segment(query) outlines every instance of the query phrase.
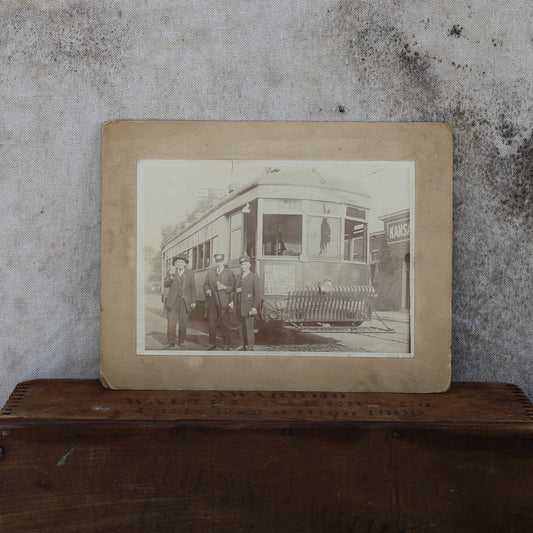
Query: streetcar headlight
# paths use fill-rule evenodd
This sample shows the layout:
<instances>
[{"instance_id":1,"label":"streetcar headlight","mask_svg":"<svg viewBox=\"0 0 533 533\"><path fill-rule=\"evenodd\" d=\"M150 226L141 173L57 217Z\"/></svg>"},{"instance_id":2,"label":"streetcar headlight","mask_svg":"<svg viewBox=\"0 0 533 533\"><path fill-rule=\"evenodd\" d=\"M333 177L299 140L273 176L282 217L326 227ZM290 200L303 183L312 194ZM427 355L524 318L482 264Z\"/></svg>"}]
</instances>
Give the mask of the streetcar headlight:
<instances>
[{"instance_id":1,"label":"streetcar headlight","mask_svg":"<svg viewBox=\"0 0 533 533\"><path fill-rule=\"evenodd\" d=\"M277 320L278 318L278 313L275 311L273 310L268 313L269 318L273 320Z\"/></svg>"},{"instance_id":2,"label":"streetcar headlight","mask_svg":"<svg viewBox=\"0 0 533 533\"><path fill-rule=\"evenodd\" d=\"M320 281L318 285L319 291L322 293L328 293L333 291L334 287L332 281L328 279L323 279L325 280Z\"/></svg>"}]
</instances>

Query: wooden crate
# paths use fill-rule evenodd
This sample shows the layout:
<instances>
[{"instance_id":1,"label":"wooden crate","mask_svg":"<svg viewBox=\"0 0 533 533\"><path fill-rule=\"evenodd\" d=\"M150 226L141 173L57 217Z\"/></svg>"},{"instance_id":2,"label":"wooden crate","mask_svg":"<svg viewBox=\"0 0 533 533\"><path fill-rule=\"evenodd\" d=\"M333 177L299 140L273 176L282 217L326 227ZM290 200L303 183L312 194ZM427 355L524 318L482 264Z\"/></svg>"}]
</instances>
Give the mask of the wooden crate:
<instances>
[{"instance_id":1,"label":"wooden crate","mask_svg":"<svg viewBox=\"0 0 533 533\"><path fill-rule=\"evenodd\" d=\"M533 407L518 387L507 384L454 383L446 394L411 394L194 391L112 391L103 388L97 381L41 380L19 384L0 414L0 531L168 531L273 532L278 531L429 532L533 532Z\"/></svg>"}]
</instances>

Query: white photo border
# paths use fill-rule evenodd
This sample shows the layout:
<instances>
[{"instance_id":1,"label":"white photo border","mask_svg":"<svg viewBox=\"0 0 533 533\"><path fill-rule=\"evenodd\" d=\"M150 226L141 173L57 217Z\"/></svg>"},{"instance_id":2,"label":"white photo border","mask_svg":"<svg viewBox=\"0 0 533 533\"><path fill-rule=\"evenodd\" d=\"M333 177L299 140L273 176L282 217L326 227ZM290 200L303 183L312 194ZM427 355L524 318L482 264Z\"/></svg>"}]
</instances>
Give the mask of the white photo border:
<instances>
[{"instance_id":1,"label":"white photo border","mask_svg":"<svg viewBox=\"0 0 533 533\"><path fill-rule=\"evenodd\" d=\"M199 349L191 350L181 350L170 352L165 349L147 349L145 345L145 268L144 252L145 244L145 199L142 192L152 176L146 167L159 163L169 165L178 162L183 164L184 160L168 160L138 159L137 164L137 313L136 338L136 354L148 356L153 355L176 356L194 355L217 356L214 352ZM408 173L407 179L409 188L409 214L410 228L409 249L410 257L415 258L415 205L414 201L416 173L414 161L357 161L271 160L244 160L248 163L256 163L258 167L277 167L284 169L287 165L292 169L295 165L306 167L327 166L329 162L335 166L342 164L356 168L358 163L365 166L378 165L382 167L404 170ZM414 357L412 341L409 345L409 352L397 352L317 351L289 351L286 356L297 357L301 356L320 357L356 357L407 358ZM410 292L409 323L410 340L414 338L414 281L416 265L412 264L409 272L410 280L409 288ZM284 350L257 350L252 352L241 352L231 351L238 357L248 356L252 357L263 356L277 356ZM226 161L230 160L186 160L190 165ZM232 168L236 161L231 161ZM371 262L369 256L366 261Z\"/></svg>"}]
</instances>

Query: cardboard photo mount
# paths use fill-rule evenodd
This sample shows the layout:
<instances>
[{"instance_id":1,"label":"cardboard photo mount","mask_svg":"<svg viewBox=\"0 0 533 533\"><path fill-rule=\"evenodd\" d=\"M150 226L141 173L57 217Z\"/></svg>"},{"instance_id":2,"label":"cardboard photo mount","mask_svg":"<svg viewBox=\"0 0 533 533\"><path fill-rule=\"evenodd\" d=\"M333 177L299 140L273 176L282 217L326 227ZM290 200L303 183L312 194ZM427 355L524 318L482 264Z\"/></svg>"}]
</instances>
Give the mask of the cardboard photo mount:
<instances>
[{"instance_id":1,"label":"cardboard photo mount","mask_svg":"<svg viewBox=\"0 0 533 533\"><path fill-rule=\"evenodd\" d=\"M446 124L420 123L226 122L189 121L185 122L136 121L118 121L104 124L102 132L102 206L100 378L105 387L117 389L160 390L251 390L409 392L443 392L449 389L451 370L452 139L451 125ZM415 273L411 291L412 357L336 357L333 353L325 357L310 353L276 352L272 355L237 355L231 352L139 355L136 347L138 267L137 188L137 163L145 159L206 160L390 161L414 163L415 180L414 201L414 257L409 260Z\"/></svg>"}]
</instances>

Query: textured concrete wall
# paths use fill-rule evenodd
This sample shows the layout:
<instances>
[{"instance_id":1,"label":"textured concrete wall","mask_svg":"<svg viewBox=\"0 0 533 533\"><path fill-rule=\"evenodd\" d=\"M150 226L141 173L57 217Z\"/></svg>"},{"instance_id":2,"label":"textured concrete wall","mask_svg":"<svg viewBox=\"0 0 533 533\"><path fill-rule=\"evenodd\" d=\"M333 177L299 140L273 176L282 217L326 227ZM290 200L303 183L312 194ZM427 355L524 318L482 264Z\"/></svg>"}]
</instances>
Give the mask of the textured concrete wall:
<instances>
[{"instance_id":1,"label":"textured concrete wall","mask_svg":"<svg viewBox=\"0 0 533 533\"><path fill-rule=\"evenodd\" d=\"M119 119L149 119L379 121L447 121L453 125L455 141L454 186L453 380L514 381L533 397L531 289L532 61L532 29L526 0L366 1L243 0L226 2L180 0L67 2L66 1L3 1L0 7L0 195L2 297L0 301L0 404L18 381L32 378L98 377L99 329L100 131L103 121Z\"/></svg>"}]
</instances>

